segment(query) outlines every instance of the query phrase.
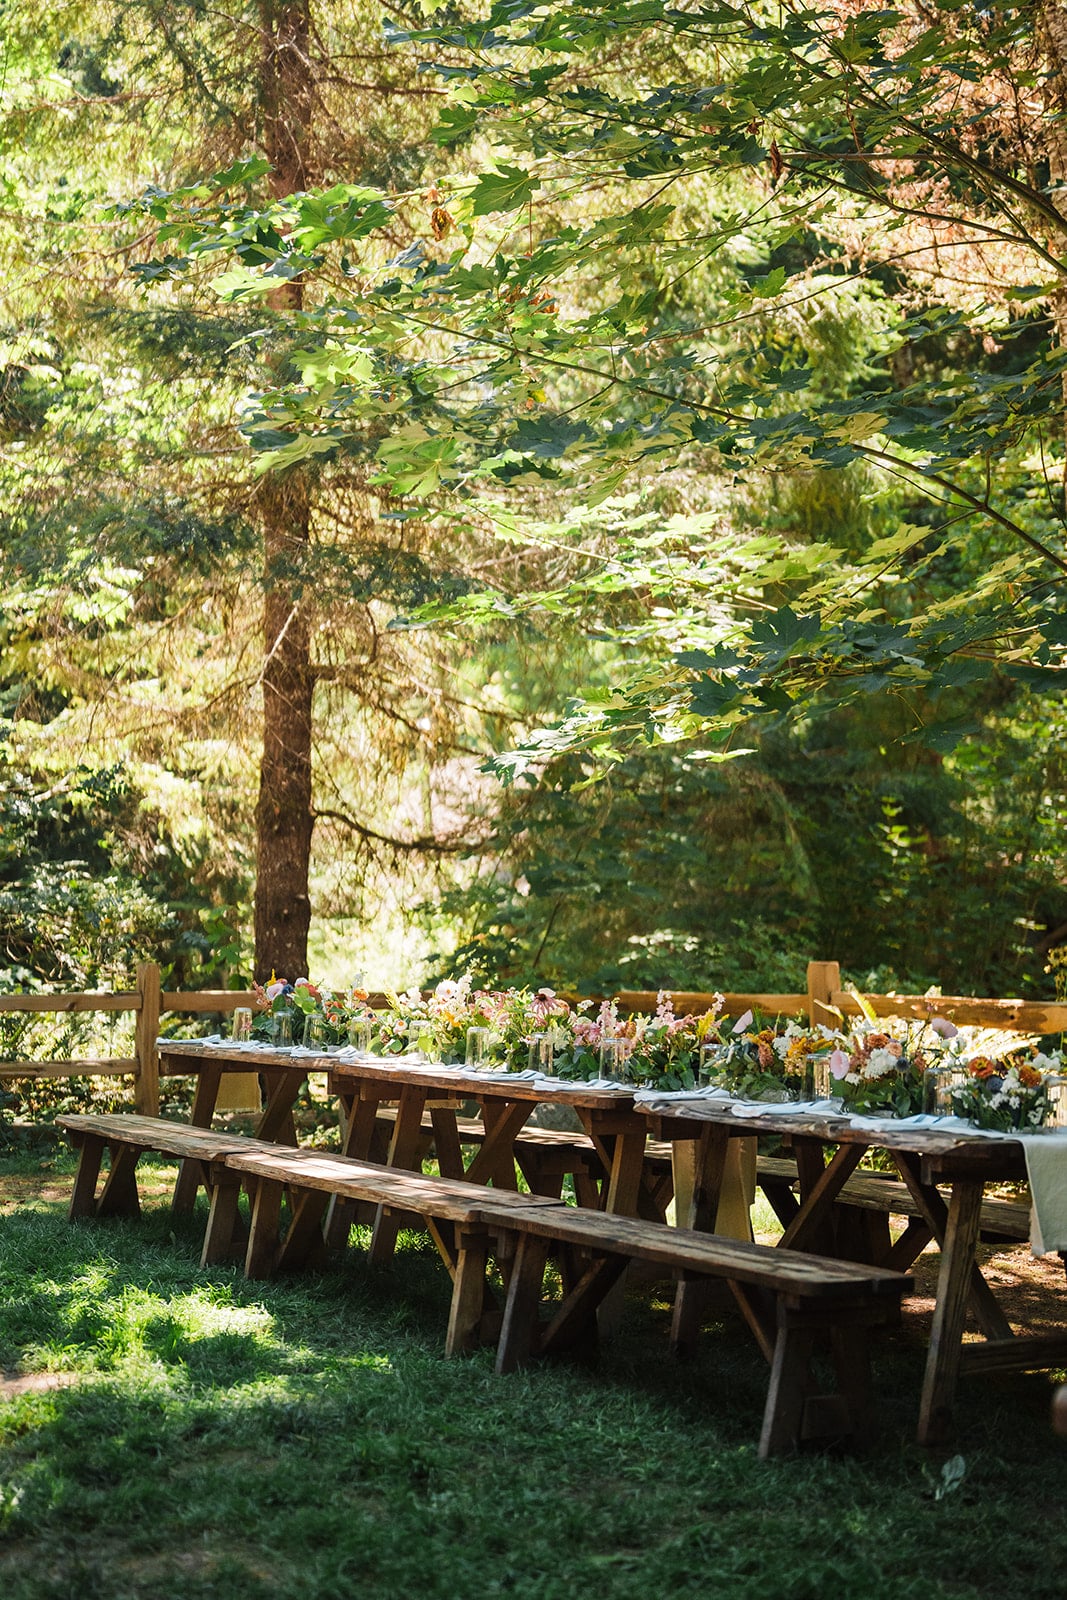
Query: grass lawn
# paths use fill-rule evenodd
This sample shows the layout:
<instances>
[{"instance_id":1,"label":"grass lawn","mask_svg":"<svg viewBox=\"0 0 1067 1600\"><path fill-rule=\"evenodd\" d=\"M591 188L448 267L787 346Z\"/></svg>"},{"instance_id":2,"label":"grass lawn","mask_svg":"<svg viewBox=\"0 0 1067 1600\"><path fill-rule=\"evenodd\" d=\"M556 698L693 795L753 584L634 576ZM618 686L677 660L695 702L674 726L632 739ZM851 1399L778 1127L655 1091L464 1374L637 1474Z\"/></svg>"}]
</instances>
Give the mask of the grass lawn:
<instances>
[{"instance_id":1,"label":"grass lawn","mask_svg":"<svg viewBox=\"0 0 1067 1600\"><path fill-rule=\"evenodd\" d=\"M751 1340L733 1316L709 1327L698 1359L682 1366L666 1357L667 1300L633 1295L620 1330L595 1367L553 1366L497 1379L489 1351L447 1363L441 1358L449 1281L428 1244L406 1235L394 1264L371 1272L357 1253L329 1272L269 1284L247 1284L236 1269L198 1270L204 1215L174 1222L165 1205L172 1169L158 1165L142 1219L69 1225L64 1218L73 1165L67 1154L21 1154L0 1161L0 1365L11 1379L0 1407L0 1589L6 1600L87 1600L124 1594L138 1600L298 1600L473 1600L502 1595L551 1600L598 1592L620 1600L719 1595L727 1600L1005 1600L1061 1600L1067 1589L1067 1443L1050 1433L1048 1377L969 1382L961 1389L959 1451L967 1471L946 1493L945 1462L911 1443L924 1345L907 1329L877 1346L875 1370L886 1434L866 1459L814 1455L761 1464L755 1450L767 1372Z\"/></svg>"}]
</instances>

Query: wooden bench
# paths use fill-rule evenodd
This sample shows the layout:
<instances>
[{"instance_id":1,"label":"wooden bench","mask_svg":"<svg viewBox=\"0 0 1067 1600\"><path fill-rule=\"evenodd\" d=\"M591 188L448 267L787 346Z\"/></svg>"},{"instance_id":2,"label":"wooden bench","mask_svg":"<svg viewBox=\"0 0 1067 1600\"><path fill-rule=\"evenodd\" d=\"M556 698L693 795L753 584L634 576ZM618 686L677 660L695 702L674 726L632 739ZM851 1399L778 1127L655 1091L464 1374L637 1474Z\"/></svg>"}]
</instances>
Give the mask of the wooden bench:
<instances>
[{"instance_id":1,"label":"wooden bench","mask_svg":"<svg viewBox=\"0 0 1067 1600\"><path fill-rule=\"evenodd\" d=\"M561 1196L564 1177L571 1176L576 1201L579 1206L597 1210L600 1200L600 1185L606 1174L602 1159L593 1140L580 1131L550 1129L526 1124L514 1137L515 1164L533 1193L557 1197ZM671 1146L668 1142L648 1140L646 1147L646 1166L654 1177L650 1189L654 1204L664 1213L673 1195L673 1172ZM486 1141L485 1124L474 1118L456 1117L456 1131L460 1147L477 1147ZM418 1153L421 1162L434 1152L434 1127L428 1112L422 1122L423 1143ZM383 1109L377 1115L386 1128L395 1120L395 1111ZM379 1147L382 1160L386 1153L384 1145Z\"/></svg>"},{"instance_id":2,"label":"wooden bench","mask_svg":"<svg viewBox=\"0 0 1067 1600\"><path fill-rule=\"evenodd\" d=\"M835 1206L837 1249L843 1256L876 1262L897 1270L907 1270L934 1236L907 1185L890 1175L873 1172L855 1172L846 1180ZM987 1244L1024 1243L1030 1238L1030 1204L991 1196L982 1201L980 1239ZM757 1184L762 1188L782 1225L787 1228L800 1207L795 1191L798 1180L796 1164L792 1159L760 1156L757 1163ZM904 1232L893 1242L889 1229L889 1218L894 1215L908 1218Z\"/></svg>"},{"instance_id":3,"label":"wooden bench","mask_svg":"<svg viewBox=\"0 0 1067 1600\"><path fill-rule=\"evenodd\" d=\"M133 1114L67 1114L56 1119L67 1132L80 1155L69 1213L70 1220L95 1216L135 1216L141 1211L135 1171L142 1155L151 1151L191 1163L199 1181L204 1183L214 1207L220 1167L227 1153L252 1146L269 1151L278 1148L271 1142ZM98 1195L97 1189L105 1150L109 1153L109 1167ZM202 1265L209 1264L206 1252L202 1257Z\"/></svg>"},{"instance_id":4,"label":"wooden bench","mask_svg":"<svg viewBox=\"0 0 1067 1600\"><path fill-rule=\"evenodd\" d=\"M256 1278L319 1260L323 1251L322 1221L331 1196L359 1201L418 1218L429 1228L453 1278L445 1354L452 1355L498 1333L497 1371L507 1373L536 1355L557 1353L595 1340L597 1308L632 1261L650 1262L667 1274L726 1281L771 1368L760 1443L762 1457L793 1448L829 1413L836 1433L862 1439L869 1420L866 1330L890 1314L911 1282L899 1273L567 1206L561 1200L436 1177L304 1148L283 1147L236 1135L217 1134L157 1119L123 1116L68 1116L60 1120L83 1149L70 1215L131 1213L139 1209L133 1170L146 1149L202 1162L212 1204L201 1262L225 1261L244 1250L246 1274ZM838 1389L830 1396L813 1394L812 1356L818 1339L830 1340ZM540 1307L548 1253L559 1256L564 1295L543 1327ZM494 1317L485 1274L490 1253L506 1266L507 1292L502 1321ZM92 1201L104 1147L112 1152L107 1205ZM252 1223L245 1234L237 1206L242 1186L252 1197ZM281 1234L282 1198L289 1193L290 1227Z\"/></svg>"},{"instance_id":5,"label":"wooden bench","mask_svg":"<svg viewBox=\"0 0 1067 1600\"><path fill-rule=\"evenodd\" d=\"M644 1261L685 1278L725 1280L771 1369L759 1448L761 1458L793 1449L805 1438L830 1433L863 1441L871 1429L866 1331L872 1325L894 1319L912 1280L896 1272L624 1217L568 1208L511 1213L507 1225L521 1232L511 1274L497 1357L497 1371L508 1372L538 1354L551 1356L595 1337L597 1308L632 1261ZM552 1248L560 1252L565 1294L542 1322L541 1295L546 1257ZM816 1343L829 1338L838 1387L832 1395L816 1395L811 1363Z\"/></svg>"}]
</instances>

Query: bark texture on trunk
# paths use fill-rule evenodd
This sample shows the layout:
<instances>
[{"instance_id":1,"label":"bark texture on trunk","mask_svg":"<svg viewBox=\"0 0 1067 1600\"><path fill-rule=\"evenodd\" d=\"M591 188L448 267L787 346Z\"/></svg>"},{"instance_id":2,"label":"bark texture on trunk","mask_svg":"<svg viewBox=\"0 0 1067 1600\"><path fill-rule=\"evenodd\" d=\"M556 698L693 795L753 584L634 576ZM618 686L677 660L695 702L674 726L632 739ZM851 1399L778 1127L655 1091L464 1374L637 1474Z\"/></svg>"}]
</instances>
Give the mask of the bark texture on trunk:
<instances>
[{"instance_id":1,"label":"bark texture on trunk","mask_svg":"<svg viewBox=\"0 0 1067 1600\"><path fill-rule=\"evenodd\" d=\"M1045 2L1039 5L1037 15L1037 38L1047 66L1044 90L1046 108L1053 116L1046 121L1044 140L1048 158L1052 201L1065 220L1065 235L1067 235L1067 6ZM1050 306L1060 346L1067 349L1067 282L1051 296ZM1067 371L1061 380L1064 400L1064 429L1067 436ZM1062 235L1053 245L1054 252L1059 255L1066 239ZM1067 456L1065 456L1063 489L1067 497Z\"/></svg>"},{"instance_id":2,"label":"bark texture on trunk","mask_svg":"<svg viewBox=\"0 0 1067 1600\"><path fill-rule=\"evenodd\" d=\"M310 532L311 508L309 485L304 475L298 470L266 479L257 501L262 530L265 585L263 699L264 724L259 793L256 810L255 973L262 982L274 972L290 981L307 973L307 944L311 910L308 884L312 834L312 700L314 684L307 617L302 608L303 575ZM315 97L309 51L310 27L309 0L260 0L262 149L272 168L269 181L275 199L306 188L311 181L311 144ZM303 302L300 283L283 284L269 302L278 311L298 310Z\"/></svg>"},{"instance_id":3,"label":"bark texture on trunk","mask_svg":"<svg viewBox=\"0 0 1067 1600\"><path fill-rule=\"evenodd\" d=\"M294 584L286 574L294 563L301 564L308 537L310 511L306 484L300 475L268 480L260 495L267 590L264 607L266 656L262 678L264 719L259 795L256 808L257 864L255 907L255 968L261 982L273 971L290 980L307 974L307 943L311 910L308 884L312 831L312 682L307 625Z\"/></svg>"}]
</instances>

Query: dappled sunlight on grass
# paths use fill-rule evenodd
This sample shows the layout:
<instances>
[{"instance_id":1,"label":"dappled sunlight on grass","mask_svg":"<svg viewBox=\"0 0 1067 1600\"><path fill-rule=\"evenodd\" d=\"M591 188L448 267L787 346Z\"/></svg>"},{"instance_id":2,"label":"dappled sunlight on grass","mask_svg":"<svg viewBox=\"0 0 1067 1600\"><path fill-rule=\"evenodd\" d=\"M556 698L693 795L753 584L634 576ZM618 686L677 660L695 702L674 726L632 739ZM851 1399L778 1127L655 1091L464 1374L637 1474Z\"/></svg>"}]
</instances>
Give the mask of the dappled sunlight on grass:
<instances>
[{"instance_id":1,"label":"dappled sunlight on grass","mask_svg":"<svg viewBox=\"0 0 1067 1600\"><path fill-rule=\"evenodd\" d=\"M358 1249L327 1271L254 1284L234 1268L198 1269L204 1214L175 1220L162 1202L137 1219L68 1225L60 1208L0 1216L0 1362L10 1371L70 1371L74 1382L60 1389L14 1391L0 1406L0 1579L6 1600L93 1600L120 1589L132 1600L352 1600L467 1600L467 1596L560 1600L586 1587L618 1600L662 1594L700 1600L715 1589L734 1600L803 1600L844 1587L858 1600L989 1600L1025 1592L1031 1600L1058 1600L1067 1540L1057 1508L1063 1451L1049 1432L1047 1380L965 1386L959 1447L968 1467L958 1491L938 1501L941 1463L911 1445L921 1351L902 1343L878 1349L876 1372L886 1436L869 1460L811 1456L761 1464L755 1454L767 1369L729 1308L711 1315L697 1358L681 1366L666 1355L671 1302L665 1285L631 1298L618 1334L595 1364L539 1366L499 1379L489 1349L451 1362L441 1359L450 1281L422 1234L404 1233L394 1262L371 1269ZM1026 1526L1014 1511L1019 1481L1029 1484Z\"/></svg>"}]
</instances>

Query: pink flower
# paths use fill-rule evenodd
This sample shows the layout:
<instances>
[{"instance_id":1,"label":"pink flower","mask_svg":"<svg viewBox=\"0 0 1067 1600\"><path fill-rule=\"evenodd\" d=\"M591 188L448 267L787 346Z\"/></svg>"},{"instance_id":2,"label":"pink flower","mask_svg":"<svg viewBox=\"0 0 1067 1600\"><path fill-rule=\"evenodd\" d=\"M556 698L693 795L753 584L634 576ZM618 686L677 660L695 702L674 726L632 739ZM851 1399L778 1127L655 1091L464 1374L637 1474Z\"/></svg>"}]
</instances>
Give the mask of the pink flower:
<instances>
[{"instance_id":1,"label":"pink flower","mask_svg":"<svg viewBox=\"0 0 1067 1600\"><path fill-rule=\"evenodd\" d=\"M741 1034L750 1026L753 1021L753 1013L750 1008L740 1017L734 1025L731 1031L735 1035Z\"/></svg>"},{"instance_id":2,"label":"pink flower","mask_svg":"<svg viewBox=\"0 0 1067 1600\"><path fill-rule=\"evenodd\" d=\"M942 1039L950 1039L958 1036L959 1029L948 1019L941 1017L934 1017L930 1023L931 1030Z\"/></svg>"},{"instance_id":3,"label":"pink flower","mask_svg":"<svg viewBox=\"0 0 1067 1600\"><path fill-rule=\"evenodd\" d=\"M828 1065L832 1077L837 1080L843 1079L849 1073L850 1059L841 1049L836 1049L830 1053Z\"/></svg>"},{"instance_id":4,"label":"pink flower","mask_svg":"<svg viewBox=\"0 0 1067 1600\"><path fill-rule=\"evenodd\" d=\"M267 985L264 991L267 999L272 1001L287 988L284 980L278 980Z\"/></svg>"}]
</instances>

